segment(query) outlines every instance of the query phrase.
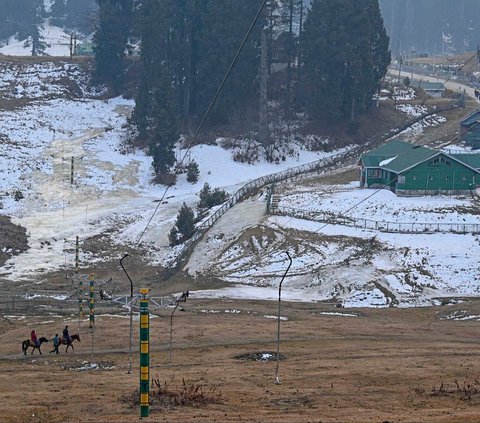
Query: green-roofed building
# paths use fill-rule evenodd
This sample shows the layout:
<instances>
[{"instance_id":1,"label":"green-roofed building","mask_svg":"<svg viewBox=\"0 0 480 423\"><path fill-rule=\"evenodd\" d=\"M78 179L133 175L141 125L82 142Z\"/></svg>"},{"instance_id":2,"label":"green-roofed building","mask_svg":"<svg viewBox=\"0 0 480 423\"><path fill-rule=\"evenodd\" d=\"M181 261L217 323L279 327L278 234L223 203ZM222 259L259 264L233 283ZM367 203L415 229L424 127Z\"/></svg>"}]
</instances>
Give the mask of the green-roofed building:
<instances>
[{"instance_id":1,"label":"green-roofed building","mask_svg":"<svg viewBox=\"0 0 480 423\"><path fill-rule=\"evenodd\" d=\"M443 83L439 82L434 82L421 80L419 81L415 80L411 82L411 86L417 88L422 89L429 96L433 98L439 98L445 95L446 88Z\"/></svg>"},{"instance_id":2,"label":"green-roofed building","mask_svg":"<svg viewBox=\"0 0 480 423\"><path fill-rule=\"evenodd\" d=\"M460 123L460 132L461 140L472 147L472 149L480 149L480 110L477 110L472 113Z\"/></svg>"},{"instance_id":3,"label":"green-roofed building","mask_svg":"<svg viewBox=\"0 0 480 423\"><path fill-rule=\"evenodd\" d=\"M393 140L367 153L360 158L361 172L361 186L368 188L388 188L398 195L409 196L446 194L467 194L480 186L480 154L469 153L455 154L450 154L424 146L418 146L399 140Z\"/></svg>"}]
</instances>

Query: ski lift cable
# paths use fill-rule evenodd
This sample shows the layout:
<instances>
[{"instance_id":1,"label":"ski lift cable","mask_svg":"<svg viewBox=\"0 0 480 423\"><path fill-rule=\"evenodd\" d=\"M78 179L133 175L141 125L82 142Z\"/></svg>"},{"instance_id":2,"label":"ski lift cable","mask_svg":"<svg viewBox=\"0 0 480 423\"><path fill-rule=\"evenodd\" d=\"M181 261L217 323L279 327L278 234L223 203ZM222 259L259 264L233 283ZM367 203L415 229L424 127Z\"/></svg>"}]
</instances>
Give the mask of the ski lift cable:
<instances>
[{"instance_id":1,"label":"ski lift cable","mask_svg":"<svg viewBox=\"0 0 480 423\"><path fill-rule=\"evenodd\" d=\"M263 0L261 5L238 49L217 90L210 103L199 125L187 147L186 151L180 161L180 164L182 164L196 141L200 132L204 125L223 88L233 69L240 55L262 12L268 0ZM167 185L164 192L159 201L141 234L137 242L137 246L139 245L148 228L157 212L174 180L174 175Z\"/></svg>"}]
</instances>

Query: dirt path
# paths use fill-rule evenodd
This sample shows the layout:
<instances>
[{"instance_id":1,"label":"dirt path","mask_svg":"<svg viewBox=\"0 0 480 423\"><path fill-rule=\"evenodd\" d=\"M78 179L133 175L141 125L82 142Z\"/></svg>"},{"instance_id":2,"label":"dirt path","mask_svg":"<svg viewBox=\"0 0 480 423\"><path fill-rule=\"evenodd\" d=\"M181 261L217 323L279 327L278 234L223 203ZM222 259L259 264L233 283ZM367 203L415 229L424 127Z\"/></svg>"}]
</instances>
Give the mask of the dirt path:
<instances>
[{"instance_id":1,"label":"dirt path","mask_svg":"<svg viewBox=\"0 0 480 423\"><path fill-rule=\"evenodd\" d=\"M281 323L281 351L285 358L280 364L279 373L282 385L274 385L276 363L238 360L236 355L275 351L276 320L267 317L275 314L276 304L267 302L195 301L185 304L186 312L176 315L174 322L173 366L168 365L168 310L161 312L161 317L151 319L151 377L159 379L173 390L181 389L183 379L187 385L200 386L205 392L214 387L222 397L221 403L198 407L182 407L161 411L152 406L150 421L249 422L436 422L478 422L478 406L480 402L480 387L474 382L480 378L476 364L480 356L478 321L442 320L438 317L451 315L454 310L466 310L473 315L480 311L480 305L477 301L442 308L400 309L337 309L321 304L284 303L282 315L289 319ZM131 422L138 418L139 410L120 398L131 395L138 384L138 356L134 354L134 373L127 376L128 318L103 316L97 318L96 353L92 360L89 333L85 326L74 354L48 355L49 348L45 345L44 356L19 357L19 342L34 326L39 334L46 335L62 328L66 321L55 318L35 318L0 320L0 394L3 422L65 422L74 414L79 422ZM98 364L102 370L84 370L92 363Z\"/></svg>"}]
</instances>

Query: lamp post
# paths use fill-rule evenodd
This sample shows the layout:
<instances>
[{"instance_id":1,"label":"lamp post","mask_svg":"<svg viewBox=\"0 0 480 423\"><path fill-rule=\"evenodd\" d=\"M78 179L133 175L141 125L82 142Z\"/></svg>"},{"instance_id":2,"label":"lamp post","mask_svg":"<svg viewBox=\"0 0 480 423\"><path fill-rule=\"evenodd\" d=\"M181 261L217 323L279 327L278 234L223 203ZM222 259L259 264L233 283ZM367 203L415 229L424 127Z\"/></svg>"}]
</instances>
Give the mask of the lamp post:
<instances>
[{"instance_id":1,"label":"lamp post","mask_svg":"<svg viewBox=\"0 0 480 423\"><path fill-rule=\"evenodd\" d=\"M128 374L131 374L132 366L132 353L133 331L133 282L122 263L125 258L129 257L129 255L127 252L120 260L120 264L129 281L130 281L130 322L129 345L129 365Z\"/></svg>"},{"instance_id":2,"label":"lamp post","mask_svg":"<svg viewBox=\"0 0 480 423\"><path fill-rule=\"evenodd\" d=\"M288 252L288 250L286 253L288 257L289 261L289 264L280 282L279 287L279 297L278 306L277 329L277 358L276 373L276 377L275 384L281 384L278 374L279 374L279 370L280 348L280 328L281 306L281 290L282 284L292 264L292 260Z\"/></svg>"},{"instance_id":3,"label":"lamp post","mask_svg":"<svg viewBox=\"0 0 480 423\"><path fill-rule=\"evenodd\" d=\"M186 300L189 295L189 291L184 291L180 296L175 299L175 306L170 316L170 332L169 353L169 357L170 367L172 364L172 348L173 328L173 315L177 309L179 305L180 302L186 302Z\"/></svg>"}]
</instances>

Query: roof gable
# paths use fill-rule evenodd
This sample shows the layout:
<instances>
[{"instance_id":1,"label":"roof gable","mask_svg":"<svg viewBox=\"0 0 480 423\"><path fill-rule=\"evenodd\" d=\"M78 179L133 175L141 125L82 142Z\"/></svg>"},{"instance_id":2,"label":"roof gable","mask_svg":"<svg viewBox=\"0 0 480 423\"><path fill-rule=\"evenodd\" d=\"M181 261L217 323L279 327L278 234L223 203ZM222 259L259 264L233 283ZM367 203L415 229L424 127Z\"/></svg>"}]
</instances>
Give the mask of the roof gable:
<instances>
[{"instance_id":1,"label":"roof gable","mask_svg":"<svg viewBox=\"0 0 480 423\"><path fill-rule=\"evenodd\" d=\"M480 118L480 110L477 110L472 113L466 118L462 121L461 120L460 125L463 125L468 126L473 124L477 122Z\"/></svg>"}]
</instances>

